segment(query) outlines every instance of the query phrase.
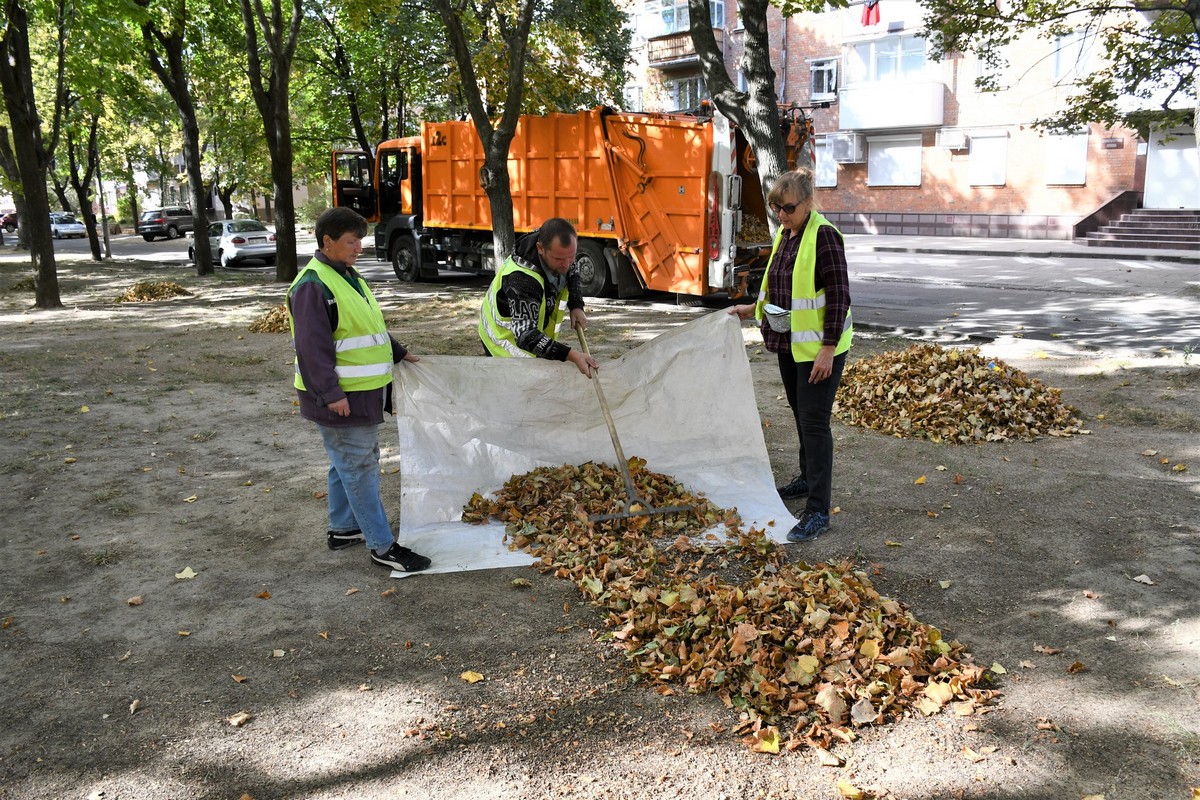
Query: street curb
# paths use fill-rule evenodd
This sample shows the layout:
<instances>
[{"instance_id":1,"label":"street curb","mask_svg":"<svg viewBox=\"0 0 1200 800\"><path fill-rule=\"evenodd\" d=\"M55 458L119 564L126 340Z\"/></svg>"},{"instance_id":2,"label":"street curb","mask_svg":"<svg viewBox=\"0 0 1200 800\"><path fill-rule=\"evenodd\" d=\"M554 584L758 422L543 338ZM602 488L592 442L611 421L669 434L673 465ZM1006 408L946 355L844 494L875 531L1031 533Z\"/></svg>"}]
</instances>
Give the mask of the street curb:
<instances>
[{"instance_id":1,"label":"street curb","mask_svg":"<svg viewBox=\"0 0 1200 800\"><path fill-rule=\"evenodd\" d=\"M856 243L846 248L851 251L866 251L886 253L905 253L968 256L1045 258L1073 258L1088 259L1158 261L1200 264L1200 253L1194 256L1168 252L1164 252L1160 254L1146 251L1113 250L1103 251L1085 250L1068 252L1044 250L984 250L961 248L890 245L873 245Z\"/></svg>"}]
</instances>

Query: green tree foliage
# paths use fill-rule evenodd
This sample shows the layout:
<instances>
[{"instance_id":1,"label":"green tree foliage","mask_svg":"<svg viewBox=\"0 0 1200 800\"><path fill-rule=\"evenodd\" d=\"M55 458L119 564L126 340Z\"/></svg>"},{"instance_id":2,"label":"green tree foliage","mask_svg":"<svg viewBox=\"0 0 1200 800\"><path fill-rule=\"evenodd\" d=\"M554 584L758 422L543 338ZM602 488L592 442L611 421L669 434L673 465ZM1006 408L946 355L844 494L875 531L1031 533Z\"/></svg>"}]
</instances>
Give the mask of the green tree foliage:
<instances>
[{"instance_id":1,"label":"green tree foliage","mask_svg":"<svg viewBox=\"0 0 1200 800\"><path fill-rule=\"evenodd\" d=\"M1007 49L1022 38L1039 37L1052 43L1060 37L1075 33L1094 38L1093 51L1104 55L1099 67L1073 80L1073 91L1067 104L1058 112L1034 122L1036 126L1055 131L1076 130L1085 123L1123 124L1146 134L1151 123L1170 125L1193 121L1197 105L1196 69L1200 66L1200 5L1192 0L1136 0L1127 3L1108 0L1032 0L1022 3L994 0L920 0L928 13L926 34L937 56L958 52L974 53L989 67L1002 69L1008 65ZM980 88L996 88L995 78L982 78Z\"/></svg>"}]
</instances>

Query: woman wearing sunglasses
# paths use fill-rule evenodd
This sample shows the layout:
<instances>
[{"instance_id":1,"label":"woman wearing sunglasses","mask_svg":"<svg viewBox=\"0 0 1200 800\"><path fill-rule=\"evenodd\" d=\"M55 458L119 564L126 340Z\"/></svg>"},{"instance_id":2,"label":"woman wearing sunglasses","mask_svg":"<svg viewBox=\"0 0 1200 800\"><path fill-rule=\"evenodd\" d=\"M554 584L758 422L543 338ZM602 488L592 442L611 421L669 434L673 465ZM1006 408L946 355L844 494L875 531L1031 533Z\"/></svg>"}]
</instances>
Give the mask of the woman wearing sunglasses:
<instances>
[{"instance_id":1,"label":"woman wearing sunglasses","mask_svg":"<svg viewBox=\"0 0 1200 800\"><path fill-rule=\"evenodd\" d=\"M780 373L799 433L799 475L777 489L783 499L808 497L796 524L786 536L790 542L808 541L829 530L833 457L833 439L830 423L832 409L853 334L847 264L842 236L815 208L813 169L801 168L780 176L768 194L768 206L780 222L756 304L738 305L728 311L744 320L752 315L761 322L765 348L777 354Z\"/></svg>"}]
</instances>

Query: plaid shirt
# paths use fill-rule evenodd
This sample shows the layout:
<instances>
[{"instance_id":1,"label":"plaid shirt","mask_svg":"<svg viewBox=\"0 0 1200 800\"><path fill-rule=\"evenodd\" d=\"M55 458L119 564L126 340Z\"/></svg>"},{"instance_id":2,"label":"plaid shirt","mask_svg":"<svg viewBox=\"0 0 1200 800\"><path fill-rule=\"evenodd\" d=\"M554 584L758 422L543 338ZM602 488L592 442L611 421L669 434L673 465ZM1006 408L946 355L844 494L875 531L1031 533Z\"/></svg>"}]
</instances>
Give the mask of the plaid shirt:
<instances>
[{"instance_id":1,"label":"plaid shirt","mask_svg":"<svg viewBox=\"0 0 1200 800\"><path fill-rule=\"evenodd\" d=\"M847 264L843 240L834 227L823 226L818 229L816 243L816 263L814 273L815 291L824 288L826 301L822 344L833 346L839 341L851 303ZM769 274L766 301L787 309L791 309L792 278L797 253L807 219L796 234L782 240L768 268ZM764 317L761 327L765 347L768 351L777 353L790 352L790 334L772 330Z\"/></svg>"}]
</instances>

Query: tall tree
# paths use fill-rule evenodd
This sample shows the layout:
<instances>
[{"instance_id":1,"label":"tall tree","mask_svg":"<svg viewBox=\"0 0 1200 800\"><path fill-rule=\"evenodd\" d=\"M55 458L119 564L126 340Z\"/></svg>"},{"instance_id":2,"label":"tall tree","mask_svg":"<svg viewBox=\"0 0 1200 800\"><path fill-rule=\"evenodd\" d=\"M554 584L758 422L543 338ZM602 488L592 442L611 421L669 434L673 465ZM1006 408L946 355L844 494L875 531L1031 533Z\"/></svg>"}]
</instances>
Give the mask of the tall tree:
<instances>
[{"instance_id":1,"label":"tall tree","mask_svg":"<svg viewBox=\"0 0 1200 800\"><path fill-rule=\"evenodd\" d=\"M776 75L770 59L770 45L767 13L771 4L766 0L737 0L739 19L744 29L744 52L741 64L748 90L739 92L730 77L712 31L710 0L689 0L689 31L701 64L704 79L716 108L739 127L754 153L764 201L775 180L789 168L785 145L784 132L775 85ZM809 0L785 0L778 4L785 17L804 11L819 11L826 5L845 7L847 0L836 0L826 3Z\"/></svg>"},{"instance_id":2,"label":"tall tree","mask_svg":"<svg viewBox=\"0 0 1200 800\"><path fill-rule=\"evenodd\" d=\"M13 197L14 207L19 220L25 218L25 202L20 183L19 168L11 144L8 126L0 126L0 169L3 173L5 178L3 184ZM21 249L29 249L27 225L19 225L17 233L17 246Z\"/></svg>"},{"instance_id":3,"label":"tall tree","mask_svg":"<svg viewBox=\"0 0 1200 800\"><path fill-rule=\"evenodd\" d=\"M14 154L17 164L25 206L22 226L28 229L31 256L35 273L35 306L44 309L62 307L49 225L49 199L46 188L46 179L58 138L61 119L60 108L65 104L57 101L65 96L64 68L66 35L64 3L60 0L53 7L56 34L54 59L55 103L49 139L45 141L33 87L33 56L30 46L30 16L23 0L3 0L5 24L0 40L0 82L11 127Z\"/></svg>"},{"instance_id":4,"label":"tall tree","mask_svg":"<svg viewBox=\"0 0 1200 800\"><path fill-rule=\"evenodd\" d=\"M272 180L275 194L275 222L277 242L276 280L289 283L297 274L296 252L295 207L293 192L293 157L289 96L291 67L298 40L302 17L302 0L270 0L270 9L264 8L263 0L240 0L248 54L248 75L256 105L262 117L270 156Z\"/></svg>"},{"instance_id":5,"label":"tall tree","mask_svg":"<svg viewBox=\"0 0 1200 800\"><path fill-rule=\"evenodd\" d=\"M1104 53L1101 63L1071 80L1073 91L1067 103L1058 112L1034 122L1036 126L1057 131L1074 130L1090 122L1125 125L1146 134L1152 123L1169 127L1190 121L1200 137L1200 102L1198 98L1197 71L1200 67L1200 4L1194 0L1043 0L1018 4L1003 0L919 0L926 10L926 34L937 57L956 52L975 53L992 71L980 81L981 88L997 88L994 75L1007 65L1006 49L1021 37L1041 37L1061 48L1064 37L1091 38L1095 52Z\"/></svg>"},{"instance_id":6,"label":"tall tree","mask_svg":"<svg viewBox=\"0 0 1200 800\"><path fill-rule=\"evenodd\" d=\"M469 14L466 5L452 5L451 0L434 0L447 31L450 47L459 71L461 90L484 151L484 165L480 172L481 185L488 197L491 210L494 253L497 266L511 253L515 245L514 221L508 161L508 153L522 109L525 56L537 0L519 0L515 21L494 4L476 8ZM501 50L507 63L507 82L495 88L485 97L475 65L471 42L481 42L485 45L480 51L485 57ZM492 124L492 111L497 107L504 108L496 125ZM468 26L480 36L468 37Z\"/></svg>"},{"instance_id":7,"label":"tall tree","mask_svg":"<svg viewBox=\"0 0 1200 800\"><path fill-rule=\"evenodd\" d=\"M188 45L187 41L188 15L187 0L166 0L162 6L151 7L152 0L136 0L148 13L140 25L145 53L150 68L174 101L179 114L182 128L185 169L188 179L195 230L203 231L207 229L207 192L202 178L200 138L197 114L191 91L189 72L186 64ZM194 236L195 263L197 274L201 276L211 274L213 269L209 240L206 236Z\"/></svg>"}]
</instances>

